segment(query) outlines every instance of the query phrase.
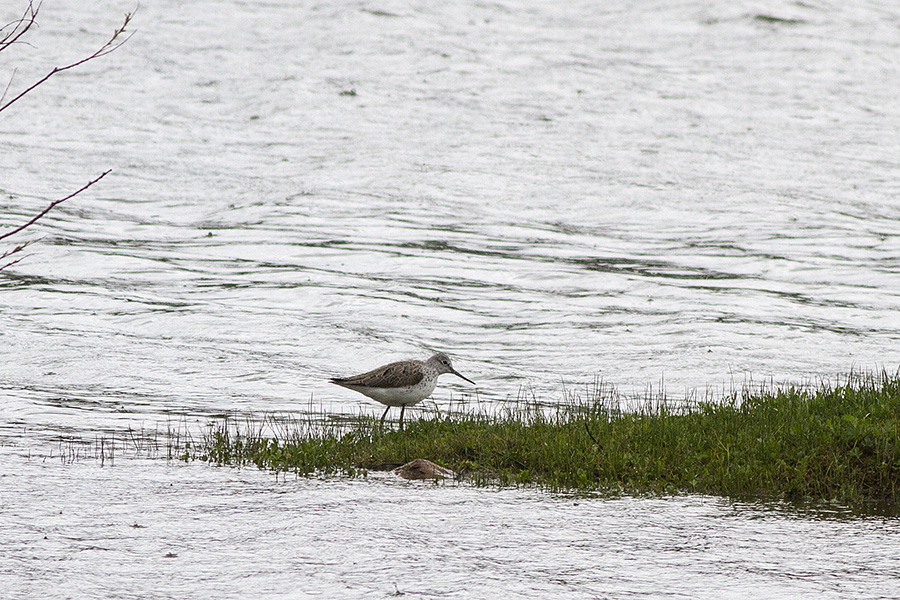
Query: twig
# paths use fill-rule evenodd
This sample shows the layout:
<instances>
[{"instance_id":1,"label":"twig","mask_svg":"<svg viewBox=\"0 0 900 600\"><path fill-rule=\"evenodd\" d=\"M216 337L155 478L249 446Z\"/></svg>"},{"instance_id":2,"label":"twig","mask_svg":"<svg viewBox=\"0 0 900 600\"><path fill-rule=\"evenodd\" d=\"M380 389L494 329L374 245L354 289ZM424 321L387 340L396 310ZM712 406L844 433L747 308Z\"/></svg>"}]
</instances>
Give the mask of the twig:
<instances>
[{"instance_id":1,"label":"twig","mask_svg":"<svg viewBox=\"0 0 900 600\"><path fill-rule=\"evenodd\" d=\"M22 231L33 224L55 207L63 202L70 199L86 190L107 175L112 170L107 170L96 178L90 181L81 188L65 197L52 202L41 212L26 223L11 231L0 235L0 241Z\"/></svg>"},{"instance_id":2,"label":"twig","mask_svg":"<svg viewBox=\"0 0 900 600\"><path fill-rule=\"evenodd\" d=\"M32 241L26 241L10 250L5 252L0 256L0 261L8 257L21 251L26 247L32 243ZM22 257L12 261L8 263L0 266L0 271L1 271L21 261Z\"/></svg>"},{"instance_id":3,"label":"twig","mask_svg":"<svg viewBox=\"0 0 900 600\"><path fill-rule=\"evenodd\" d=\"M30 240L25 242L24 242L10 250L2 252L4 253L0 255L0 261L14 254L19 252L29 245L34 241Z\"/></svg>"},{"instance_id":4,"label":"twig","mask_svg":"<svg viewBox=\"0 0 900 600\"><path fill-rule=\"evenodd\" d=\"M0 41L0 51L4 50L11 45L17 42L20 37L26 33L35 22L38 13L43 2L39 2L35 8L33 0L29 0L28 6L26 8L22 17L3 26L0 30L1 32L12 26L12 30L5 34Z\"/></svg>"},{"instance_id":5,"label":"twig","mask_svg":"<svg viewBox=\"0 0 900 600\"><path fill-rule=\"evenodd\" d=\"M116 50L128 41L135 34L132 31L125 39L117 40L125 31L133 16L136 10L125 14L125 18L122 26L115 30L111 38L94 53L82 59L62 67L55 67L42 78L4 104L0 105L0 113L21 98L56 74L73 68L92 60L104 56ZM20 37L23 31L16 35L16 38ZM36 9L31 17L36 16Z\"/></svg>"},{"instance_id":6,"label":"twig","mask_svg":"<svg viewBox=\"0 0 900 600\"><path fill-rule=\"evenodd\" d=\"M13 69L13 72L3 92L0 96L0 104L2 104L12 84L14 78L17 72L17 69Z\"/></svg>"}]
</instances>

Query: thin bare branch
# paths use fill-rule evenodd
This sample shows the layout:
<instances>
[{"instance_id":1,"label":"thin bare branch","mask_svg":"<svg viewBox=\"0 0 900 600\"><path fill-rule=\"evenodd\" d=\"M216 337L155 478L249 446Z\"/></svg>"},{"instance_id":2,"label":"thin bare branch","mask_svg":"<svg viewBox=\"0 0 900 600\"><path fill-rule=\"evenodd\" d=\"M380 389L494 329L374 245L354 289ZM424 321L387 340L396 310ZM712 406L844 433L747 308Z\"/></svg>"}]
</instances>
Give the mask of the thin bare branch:
<instances>
[{"instance_id":1,"label":"thin bare branch","mask_svg":"<svg viewBox=\"0 0 900 600\"><path fill-rule=\"evenodd\" d=\"M17 42L19 38L26 33L35 22L36 18L43 2L39 2L37 6L34 5L33 0L29 0L28 6L26 8L22 17L7 24L0 28L0 33L7 31L0 39L0 51L4 50L11 45Z\"/></svg>"},{"instance_id":2,"label":"thin bare branch","mask_svg":"<svg viewBox=\"0 0 900 600\"><path fill-rule=\"evenodd\" d=\"M56 206L70 199L83 192L99 181L112 171L108 169L96 178L90 181L81 188L65 197L52 202L42 211L26 223L11 231L0 235L0 241L18 233L32 225Z\"/></svg>"},{"instance_id":3,"label":"thin bare branch","mask_svg":"<svg viewBox=\"0 0 900 600\"><path fill-rule=\"evenodd\" d=\"M7 268L18 263L25 258L21 257L17 259L5 264L1 266L0 267L0 271L2 271Z\"/></svg>"},{"instance_id":4,"label":"thin bare branch","mask_svg":"<svg viewBox=\"0 0 900 600\"><path fill-rule=\"evenodd\" d=\"M35 240L29 240L22 243L10 250L4 252L0 257L0 261L10 256L19 252L31 244Z\"/></svg>"},{"instance_id":5,"label":"thin bare branch","mask_svg":"<svg viewBox=\"0 0 900 600\"><path fill-rule=\"evenodd\" d=\"M1 112L56 74L73 68L95 59L106 55L116 50L128 41L133 36L134 32L129 33L126 37L121 38L137 9L134 12L126 13L122 26L116 29L110 39L94 53L82 59L67 65L53 68L50 72L4 104L0 105L0 112Z\"/></svg>"},{"instance_id":6,"label":"thin bare branch","mask_svg":"<svg viewBox=\"0 0 900 600\"><path fill-rule=\"evenodd\" d=\"M17 72L17 69L14 69L12 74L3 92L0 96L0 104L1 106L6 96L14 78Z\"/></svg>"},{"instance_id":7,"label":"thin bare branch","mask_svg":"<svg viewBox=\"0 0 900 600\"><path fill-rule=\"evenodd\" d=\"M33 240L30 240L20 244L12 249L3 253L0 257L0 261L2 261L8 257L18 253L31 244ZM25 257L21 257L0 266L0 271L21 261Z\"/></svg>"}]
</instances>

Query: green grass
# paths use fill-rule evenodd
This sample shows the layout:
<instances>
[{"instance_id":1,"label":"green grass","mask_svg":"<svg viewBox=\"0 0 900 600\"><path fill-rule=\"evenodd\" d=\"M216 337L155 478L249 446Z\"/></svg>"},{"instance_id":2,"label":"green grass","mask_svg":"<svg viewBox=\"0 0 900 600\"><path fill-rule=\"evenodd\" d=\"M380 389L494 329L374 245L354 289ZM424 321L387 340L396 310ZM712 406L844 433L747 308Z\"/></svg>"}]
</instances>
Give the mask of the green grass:
<instances>
[{"instance_id":1,"label":"green grass","mask_svg":"<svg viewBox=\"0 0 900 600\"><path fill-rule=\"evenodd\" d=\"M374 420L362 419L348 425L316 426L312 421L280 423L266 436L262 425L241 425L231 420L220 421L184 456L229 465L255 465L264 469L302 474L351 474L392 467L416 458L426 458L460 473L460 479L483 485L536 485L551 490L572 490L638 494L700 493L726 496L835 501L855 505L898 506L900 496L900 377L884 374L852 375L846 383L737 392L717 401L670 403L663 397L623 411L616 393L598 389L587 398L555 408L520 402L498 414L434 414L409 422L405 431L379 430Z\"/></svg>"}]
</instances>

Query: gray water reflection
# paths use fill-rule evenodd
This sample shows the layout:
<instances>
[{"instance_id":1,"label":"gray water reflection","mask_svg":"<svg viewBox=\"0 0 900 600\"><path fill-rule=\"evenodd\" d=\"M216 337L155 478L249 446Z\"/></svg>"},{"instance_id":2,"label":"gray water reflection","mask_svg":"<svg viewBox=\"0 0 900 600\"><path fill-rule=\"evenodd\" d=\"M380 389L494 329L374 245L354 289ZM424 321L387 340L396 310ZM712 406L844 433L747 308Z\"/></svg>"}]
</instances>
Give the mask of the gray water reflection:
<instances>
[{"instance_id":1,"label":"gray water reflection","mask_svg":"<svg viewBox=\"0 0 900 600\"><path fill-rule=\"evenodd\" d=\"M0 375L3 536L17 556L0 569L4 585L26 597L53 582L77 596L112 595L125 571L136 573L135 596L168 598L190 583L192 596L247 589L302 596L283 564L298 568L303 586L342 587L348 594L406 592L434 576L422 593L465 595L472 568L481 575L473 597L510 589L524 597L555 595L729 595L889 595L891 521L875 532L871 521L819 524L745 509L709 520L734 506L707 499L590 501L571 517L541 493L406 488L430 500L405 500L438 530L391 563L392 526L355 539L352 528L316 534L314 569L291 539L312 533L275 496L316 511L320 485L342 507L359 496L389 525L407 513L388 510L398 488L391 482L273 482L264 474L133 462L107 469L40 461L62 440L177 426L201 432L211 415L324 413L338 417L381 410L326 383L328 377L439 349L479 385L476 391L444 381L434 397L439 410L467 402L497 407L527 391L551 404L600 380L631 397L662 386L673 396L758 381L805 381L900 364L900 235L898 10L891 2L834 4L776 1L761 7L677 1L649 3L399 3L193 2L142 2L130 43L101 62L60 76L2 116L0 144L0 229L19 223L105 169L114 169L99 185L47 215L27 260L0 274ZM31 43L3 51L0 82L17 70L12 89L102 42L133 4L105 0L93 3L47 3ZM54 509L43 497L82 502L82 529L39 550L25 534ZM509 526L489 549L461 517L475 509L486 529L492 502ZM269 568L250 562L248 522L271 533ZM147 498L164 531L127 527L136 509L126 498ZM163 497L187 504L219 501L223 524L165 504ZM117 505L126 525L98 542L90 534ZM204 539L244 570L233 579L202 551ZM273 502L265 518L286 525L280 538L241 507ZM169 537L188 550L187 558L163 560ZM682 519L690 540L666 527ZM110 545L126 562L103 561ZM32 561L36 587L24 588ZM366 539L383 545L370 555Z\"/></svg>"},{"instance_id":2,"label":"gray water reflection","mask_svg":"<svg viewBox=\"0 0 900 600\"><path fill-rule=\"evenodd\" d=\"M416 597L646 597L677 596L704 598L896 597L898 559L894 551L900 534L895 522L878 519L800 518L781 511L701 497L658 499L604 499L557 497L529 490L476 490L466 487L413 484L377 474L366 480L275 479L259 471L130 460L102 468L92 460L67 464L32 459L4 477L2 513L7 533L0 540L0 586L6 598L150 598L195 597L390 597L399 592Z\"/></svg>"}]
</instances>

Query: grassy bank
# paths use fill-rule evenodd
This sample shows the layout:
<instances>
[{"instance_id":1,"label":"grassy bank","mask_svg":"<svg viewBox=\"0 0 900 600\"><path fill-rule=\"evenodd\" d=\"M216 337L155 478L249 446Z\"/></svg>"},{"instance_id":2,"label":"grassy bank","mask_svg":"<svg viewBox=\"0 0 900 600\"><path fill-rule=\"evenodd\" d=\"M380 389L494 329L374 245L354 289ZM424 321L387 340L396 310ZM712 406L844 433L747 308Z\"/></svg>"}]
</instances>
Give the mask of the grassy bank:
<instances>
[{"instance_id":1,"label":"grassy bank","mask_svg":"<svg viewBox=\"0 0 900 600\"><path fill-rule=\"evenodd\" d=\"M810 389L789 387L734 394L716 402L694 402L675 406L661 399L624 412L614 393L595 393L589 398L551 411L533 404L520 404L499 414L434 415L410 422L405 431L379 430L376 423L368 418L348 427L315 427L310 424L281 424L273 434L231 421L220 421L190 455L219 464L254 465L265 469L301 473L357 473L361 470L390 468L416 458L426 458L459 472L461 478L476 484L534 484L553 490L586 490L619 493L692 493L796 499L816 499L895 506L900 502L900 377L883 374L850 377L849 382Z\"/></svg>"}]
</instances>

